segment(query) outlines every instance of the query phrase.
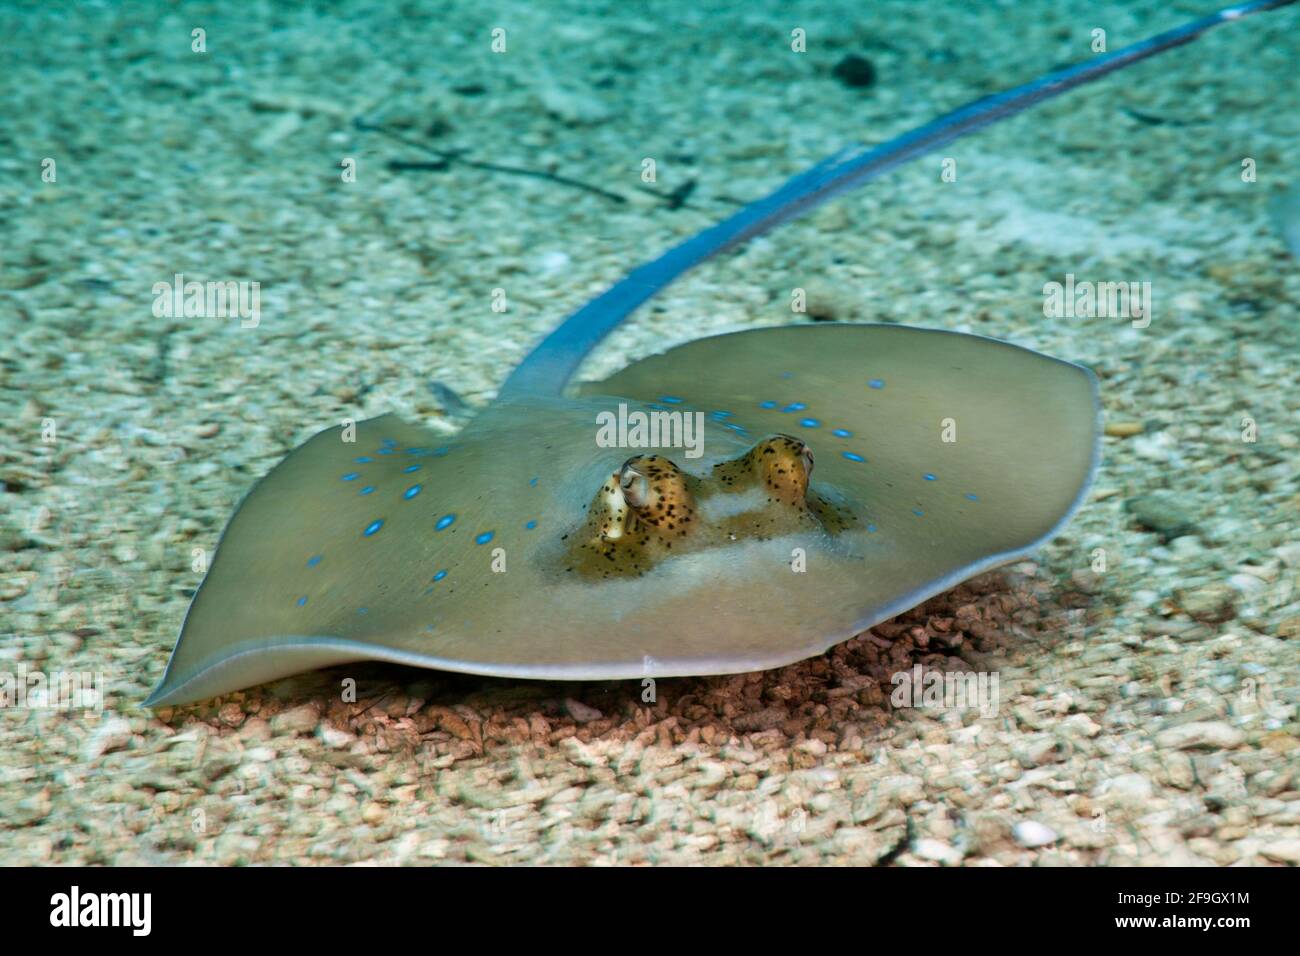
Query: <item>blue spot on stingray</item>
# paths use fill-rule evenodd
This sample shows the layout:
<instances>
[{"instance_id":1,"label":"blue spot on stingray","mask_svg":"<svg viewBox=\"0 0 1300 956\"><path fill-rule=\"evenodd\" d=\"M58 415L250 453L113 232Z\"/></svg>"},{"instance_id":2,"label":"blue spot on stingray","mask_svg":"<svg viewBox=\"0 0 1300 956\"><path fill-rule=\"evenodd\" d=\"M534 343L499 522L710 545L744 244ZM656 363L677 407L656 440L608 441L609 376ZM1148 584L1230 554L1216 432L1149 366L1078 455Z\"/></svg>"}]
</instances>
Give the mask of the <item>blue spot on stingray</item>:
<instances>
[{"instance_id":1,"label":"blue spot on stingray","mask_svg":"<svg viewBox=\"0 0 1300 956\"><path fill-rule=\"evenodd\" d=\"M420 456L429 454L429 449L422 447L412 447L407 450L407 454L416 456Z\"/></svg>"},{"instance_id":2,"label":"blue spot on stingray","mask_svg":"<svg viewBox=\"0 0 1300 956\"><path fill-rule=\"evenodd\" d=\"M366 456L361 456L354 458L354 462L359 463L369 463L373 461L372 457Z\"/></svg>"},{"instance_id":3,"label":"blue spot on stingray","mask_svg":"<svg viewBox=\"0 0 1300 956\"><path fill-rule=\"evenodd\" d=\"M794 402L781 409L781 411L786 413L805 410L807 407L806 403L800 402Z\"/></svg>"},{"instance_id":4,"label":"blue spot on stingray","mask_svg":"<svg viewBox=\"0 0 1300 956\"><path fill-rule=\"evenodd\" d=\"M396 440L391 438L385 438L381 440L381 444L387 446L391 446L397 444Z\"/></svg>"},{"instance_id":5,"label":"blue spot on stingray","mask_svg":"<svg viewBox=\"0 0 1300 956\"><path fill-rule=\"evenodd\" d=\"M452 514L448 514L439 519L435 526L435 531L440 531L450 526L456 519L456 515Z\"/></svg>"},{"instance_id":6,"label":"blue spot on stingray","mask_svg":"<svg viewBox=\"0 0 1300 956\"><path fill-rule=\"evenodd\" d=\"M359 495L367 495L371 493L375 490L374 486L365 486L359 490Z\"/></svg>"},{"instance_id":7,"label":"blue spot on stingray","mask_svg":"<svg viewBox=\"0 0 1300 956\"><path fill-rule=\"evenodd\" d=\"M419 464L413 464L402 469L404 473L412 473L419 470L423 466Z\"/></svg>"},{"instance_id":8,"label":"blue spot on stingray","mask_svg":"<svg viewBox=\"0 0 1300 956\"><path fill-rule=\"evenodd\" d=\"M723 423L725 428L741 433L746 432L745 428L737 423L731 422L733 423Z\"/></svg>"},{"instance_id":9,"label":"blue spot on stingray","mask_svg":"<svg viewBox=\"0 0 1300 956\"><path fill-rule=\"evenodd\" d=\"M432 579L434 582L438 582L447 576L448 571L444 569L439 571L434 575Z\"/></svg>"},{"instance_id":10,"label":"blue spot on stingray","mask_svg":"<svg viewBox=\"0 0 1300 956\"><path fill-rule=\"evenodd\" d=\"M480 545L488 543L494 536L494 532L489 531L479 534L475 539L475 543Z\"/></svg>"},{"instance_id":11,"label":"blue spot on stingray","mask_svg":"<svg viewBox=\"0 0 1300 956\"><path fill-rule=\"evenodd\" d=\"M369 607L362 607L357 609L357 615L364 615L369 613Z\"/></svg>"},{"instance_id":12,"label":"blue spot on stingray","mask_svg":"<svg viewBox=\"0 0 1300 956\"><path fill-rule=\"evenodd\" d=\"M525 525L525 529L532 530L537 527L537 520L529 520Z\"/></svg>"},{"instance_id":13,"label":"blue spot on stingray","mask_svg":"<svg viewBox=\"0 0 1300 956\"><path fill-rule=\"evenodd\" d=\"M820 426L820 420L813 418L805 418L800 421L800 426L807 428L815 428Z\"/></svg>"},{"instance_id":14,"label":"blue spot on stingray","mask_svg":"<svg viewBox=\"0 0 1300 956\"><path fill-rule=\"evenodd\" d=\"M861 463L866 461L865 457L853 452L846 451L841 454L846 459L852 461Z\"/></svg>"},{"instance_id":15,"label":"blue spot on stingray","mask_svg":"<svg viewBox=\"0 0 1300 956\"><path fill-rule=\"evenodd\" d=\"M384 447L377 450L376 454L385 455L390 455L395 453L395 449L391 447Z\"/></svg>"},{"instance_id":16,"label":"blue spot on stingray","mask_svg":"<svg viewBox=\"0 0 1300 956\"><path fill-rule=\"evenodd\" d=\"M781 379L787 379L792 378L794 373L787 371L780 374Z\"/></svg>"},{"instance_id":17,"label":"blue spot on stingray","mask_svg":"<svg viewBox=\"0 0 1300 956\"><path fill-rule=\"evenodd\" d=\"M923 476L924 480L929 481L934 481L938 478L932 473L925 473Z\"/></svg>"},{"instance_id":18,"label":"blue spot on stingray","mask_svg":"<svg viewBox=\"0 0 1300 956\"><path fill-rule=\"evenodd\" d=\"M539 477L533 477L529 482L529 486L535 487L539 481Z\"/></svg>"},{"instance_id":19,"label":"blue spot on stingray","mask_svg":"<svg viewBox=\"0 0 1300 956\"><path fill-rule=\"evenodd\" d=\"M851 437L853 432L842 428L837 428L832 431L832 434L837 437L844 438Z\"/></svg>"},{"instance_id":20,"label":"blue spot on stingray","mask_svg":"<svg viewBox=\"0 0 1300 956\"><path fill-rule=\"evenodd\" d=\"M308 599L307 596L302 596L297 599L296 604L299 608L306 605Z\"/></svg>"},{"instance_id":21,"label":"blue spot on stingray","mask_svg":"<svg viewBox=\"0 0 1300 956\"><path fill-rule=\"evenodd\" d=\"M719 421L732 415L731 411L721 410L715 410L711 412L711 417Z\"/></svg>"},{"instance_id":22,"label":"blue spot on stingray","mask_svg":"<svg viewBox=\"0 0 1300 956\"><path fill-rule=\"evenodd\" d=\"M377 519L365 528L363 534L366 536L372 536L382 528L384 522L383 519Z\"/></svg>"},{"instance_id":23,"label":"blue spot on stingray","mask_svg":"<svg viewBox=\"0 0 1300 956\"><path fill-rule=\"evenodd\" d=\"M964 497L969 500L974 501L978 501L978 496L973 493L967 493Z\"/></svg>"},{"instance_id":24,"label":"blue spot on stingray","mask_svg":"<svg viewBox=\"0 0 1300 956\"><path fill-rule=\"evenodd\" d=\"M422 486L421 484L415 484L403 492L403 499L410 500L420 493Z\"/></svg>"},{"instance_id":25,"label":"blue spot on stingray","mask_svg":"<svg viewBox=\"0 0 1300 956\"><path fill-rule=\"evenodd\" d=\"M308 567L315 567L320 563L322 559L322 555L315 555L308 559L307 564Z\"/></svg>"},{"instance_id":26,"label":"blue spot on stingray","mask_svg":"<svg viewBox=\"0 0 1300 956\"><path fill-rule=\"evenodd\" d=\"M351 472L343 475L341 480L347 481L351 481L356 479L360 477L359 473L355 472Z\"/></svg>"},{"instance_id":27,"label":"blue spot on stingray","mask_svg":"<svg viewBox=\"0 0 1300 956\"><path fill-rule=\"evenodd\" d=\"M763 409L772 409L776 408L777 404L775 401L767 400L759 403L759 407Z\"/></svg>"},{"instance_id":28,"label":"blue spot on stingray","mask_svg":"<svg viewBox=\"0 0 1300 956\"><path fill-rule=\"evenodd\" d=\"M869 387L873 389L883 389L885 386L885 382L880 379L871 379L868 383Z\"/></svg>"},{"instance_id":29,"label":"blue spot on stingray","mask_svg":"<svg viewBox=\"0 0 1300 956\"><path fill-rule=\"evenodd\" d=\"M874 533L878 530L876 525L873 523L867 525L867 531L870 533Z\"/></svg>"},{"instance_id":30,"label":"blue spot on stingray","mask_svg":"<svg viewBox=\"0 0 1300 956\"><path fill-rule=\"evenodd\" d=\"M916 508L917 509L912 509L912 513L917 516L924 516L923 510Z\"/></svg>"},{"instance_id":31,"label":"blue spot on stingray","mask_svg":"<svg viewBox=\"0 0 1300 956\"><path fill-rule=\"evenodd\" d=\"M679 404L683 402L682 398L674 396L660 396L658 400L670 404Z\"/></svg>"},{"instance_id":32,"label":"blue spot on stingray","mask_svg":"<svg viewBox=\"0 0 1300 956\"><path fill-rule=\"evenodd\" d=\"M445 446L434 450L432 454L435 456L443 456L447 454L450 450L450 446Z\"/></svg>"}]
</instances>

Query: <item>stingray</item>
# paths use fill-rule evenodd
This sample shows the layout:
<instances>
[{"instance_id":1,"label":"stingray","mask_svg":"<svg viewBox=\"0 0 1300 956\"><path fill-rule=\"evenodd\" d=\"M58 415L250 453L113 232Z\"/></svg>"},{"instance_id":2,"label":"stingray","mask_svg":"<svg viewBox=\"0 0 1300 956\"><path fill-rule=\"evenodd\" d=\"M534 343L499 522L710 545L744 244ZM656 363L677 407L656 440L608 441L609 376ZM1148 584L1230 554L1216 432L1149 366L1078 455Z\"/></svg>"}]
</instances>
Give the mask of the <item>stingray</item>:
<instances>
[{"instance_id":1,"label":"stingray","mask_svg":"<svg viewBox=\"0 0 1300 956\"><path fill-rule=\"evenodd\" d=\"M962 108L881 146L845 150L626 277L559 325L508 377L496 398L452 439L390 415L321 432L291 453L248 493L227 526L149 707L190 702L316 668L368 659L500 677L581 680L725 674L777 667L815 655L984 570L1030 553L1058 532L1084 500L1099 459L1098 383L1088 369L1013 345L973 335L892 325L804 325L743 331L696 340L632 364L602 381L570 386L582 359L629 313L689 268L907 160L1045 99L1194 38L1215 24L1279 4L1261 3L1226 11Z\"/></svg>"}]
</instances>

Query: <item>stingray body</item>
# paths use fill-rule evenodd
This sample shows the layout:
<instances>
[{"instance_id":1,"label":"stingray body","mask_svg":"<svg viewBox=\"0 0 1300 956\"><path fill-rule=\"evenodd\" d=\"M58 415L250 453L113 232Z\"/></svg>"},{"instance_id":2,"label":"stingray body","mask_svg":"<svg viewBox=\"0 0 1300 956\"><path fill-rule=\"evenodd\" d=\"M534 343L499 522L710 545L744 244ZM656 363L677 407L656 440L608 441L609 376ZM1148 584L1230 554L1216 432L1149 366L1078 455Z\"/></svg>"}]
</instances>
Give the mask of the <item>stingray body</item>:
<instances>
[{"instance_id":1,"label":"stingray body","mask_svg":"<svg viewBox=\"0 0 1300 956\"><path fill-rule=\"evenodd\" d=\"M975 336L888 326L802 327L743 332L701 340L631 366L580 397L503 401L485 410L453 441L386 415L360 424L351 443L339 427L321 433L297 450L257 486L234 516L188 618L170 669L169 699L197 699L305 669L359 659L382 659L452 670L520 677L585 679L720 673L781 665L816 653L1000 560L1022 553L1054 530L1078 503L1093 469L1097 431L1094 381L1085 369ZM673 463L693 481L696 524L632 565L620 536L600 532L615 474L627 459L654 455ZM610 449L598 443L598 419L623 405L628 414L700 415L704 426L699 459L687 459L677 444ZM798 487L783 501L745 457L770 436L789 436L816 454L809 487L817 507L801 514Z\"/></svg>"},{"instance_id":2,"label":"stingray body","mask_svg":"<svg viewBox=\"0 0 1300 956\"><path fill-rule=\"evenodd\" d=\"M565 388L584 355L637 305L691 266L919 153L914 133L874 150L839 154L728 220L641 268L562 324L508 379L499 398L452 439L389 416L322 432L294 451L248 494L224 534L151 706L192 701L317 667L359 660L383 660L463 672L527 678L595 679L731 673L777 666L813 655L979 571L1031 551L1059 529L1083 499L1096 467L1100 431L1096 381L1085 368L978 336L893 326L802 326L741 332L689 342L566 395ZM1106 72L1092 63L984 101L927 127L926 149L1013 112ZM614 417L661 423L624 447L608 447L600 423ZM1190 27L1146 41L1147 56L1176 44ZM1114 54L1116 69L1136 59L1129 50Z\"/></svg>"}]
</instances>

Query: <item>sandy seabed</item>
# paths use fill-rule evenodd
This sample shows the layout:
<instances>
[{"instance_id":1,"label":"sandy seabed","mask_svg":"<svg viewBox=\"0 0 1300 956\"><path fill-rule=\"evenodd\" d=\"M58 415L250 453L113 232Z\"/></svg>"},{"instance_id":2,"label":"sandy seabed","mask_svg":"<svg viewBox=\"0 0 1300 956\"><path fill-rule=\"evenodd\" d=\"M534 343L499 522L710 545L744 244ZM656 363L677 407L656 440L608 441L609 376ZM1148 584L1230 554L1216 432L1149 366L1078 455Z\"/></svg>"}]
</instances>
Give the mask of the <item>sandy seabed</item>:
<instances>
[{"instance_id":1,"label":"sandy seabed","mask_svg":"<svg viewBox=\"0 0 1300 956\"><path fill-rule=\"evenodd\" d=\"M1270 198L1297 183L1296 12L1255 18L948 148L959 176L942 182L938 155L910 166L684 279L621 329L586 368L590 377L704 333L792 321L789 290L803 287L818 321L893 321L997 336L1093 367L1100 379L1108 429L1100 475L1084 509L1035 559L980 577L805 663L761 674L659 681L651 703L638 683L558 684L486 680L385 666L337 668L154 714L138 706L160 676L194 587L193 549L211 550L236 501L289 449L325 426L391 411L451 434L460 423L434 381L481 406L537 337L628 269L849 142L883 140L968 100L1088 55L1092 29L1105 27L1112 50L1205 10L1148 2L1076 8L1036 1L1014 5L815 4L739 3L647 15L624 3L344 5L334 14L248 3L238 13L142 6L79 8L75 22L44 6L1 9L0 248L0 483L0 669L102 673L108 702L100 714L11 706L0 713L0 863L491 863L1300 864L1300 535L1300 392L1295 388L1300 274L1266 214ZM1151 282L1155 309L1147 329L1118 318L1044 318L1042 287L1065 279ZM155 316L152 287L175 276L261 283L261 321ZM915 668L998 675L996 709L892 707L892 675ZM549 170L626 198L473 166L474 161ZM874 63L875 84L852 89L832 74L849 53ZM459 157L448 165L355 119ZM643 158L657 159L657 196L640 188ZM791 29L807 30L808 53L790 52ZM509 311L492 311L494 288L508 289ZM193 28L205 29L207 53L191 52ZM490 50L495 27L506 29L507 53ZM341 181L343 158L356 159L356 182ZM355 703L338 696L347 677L360 688ZM680 209L662 198L695 183ZM43 159L56 160L57 182L42 182Z\"/></svg>"}]
</instances>

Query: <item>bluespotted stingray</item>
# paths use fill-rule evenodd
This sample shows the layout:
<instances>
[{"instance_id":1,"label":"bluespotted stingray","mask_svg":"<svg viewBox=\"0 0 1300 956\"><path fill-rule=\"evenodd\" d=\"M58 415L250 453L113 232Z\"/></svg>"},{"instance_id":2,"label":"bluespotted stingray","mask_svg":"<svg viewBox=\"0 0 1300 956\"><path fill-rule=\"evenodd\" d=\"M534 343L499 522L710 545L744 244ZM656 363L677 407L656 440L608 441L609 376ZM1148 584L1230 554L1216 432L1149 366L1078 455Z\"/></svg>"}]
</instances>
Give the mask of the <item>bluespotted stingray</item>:
<instances>
[{"instance_id":1,"label":"bluespotted stingray","mask_svg":"<svg viewBox=\"0 0 1300 956\"><path fill-rule=\"evenodd\" d=\"M390 415L319 433L285 458L251 490L229 522L150 707L194 701L314 668L368 659L516 678L605 679L721 674L776 667L814 655L982 570L1029 553L1057 532L1083 500L1097 465L1100 433L1097 382L1087 369L1012 345L972 335L888 325L806 325L745 331L697 340L632 364L603 381L569 387L581 360L629 313L687 269L911 158L1057 94L1196 37L1215 24L1279 4L1259 3L1226 11L965 107L882 146L844 151L794 178L771 195L641 267L558 326L506 380L497 399L451 440ZM633 423L630 448L606 447L600 422ZM698 457L683 455L682 430L695 424Z\"/></svg>"}]
</instances>

